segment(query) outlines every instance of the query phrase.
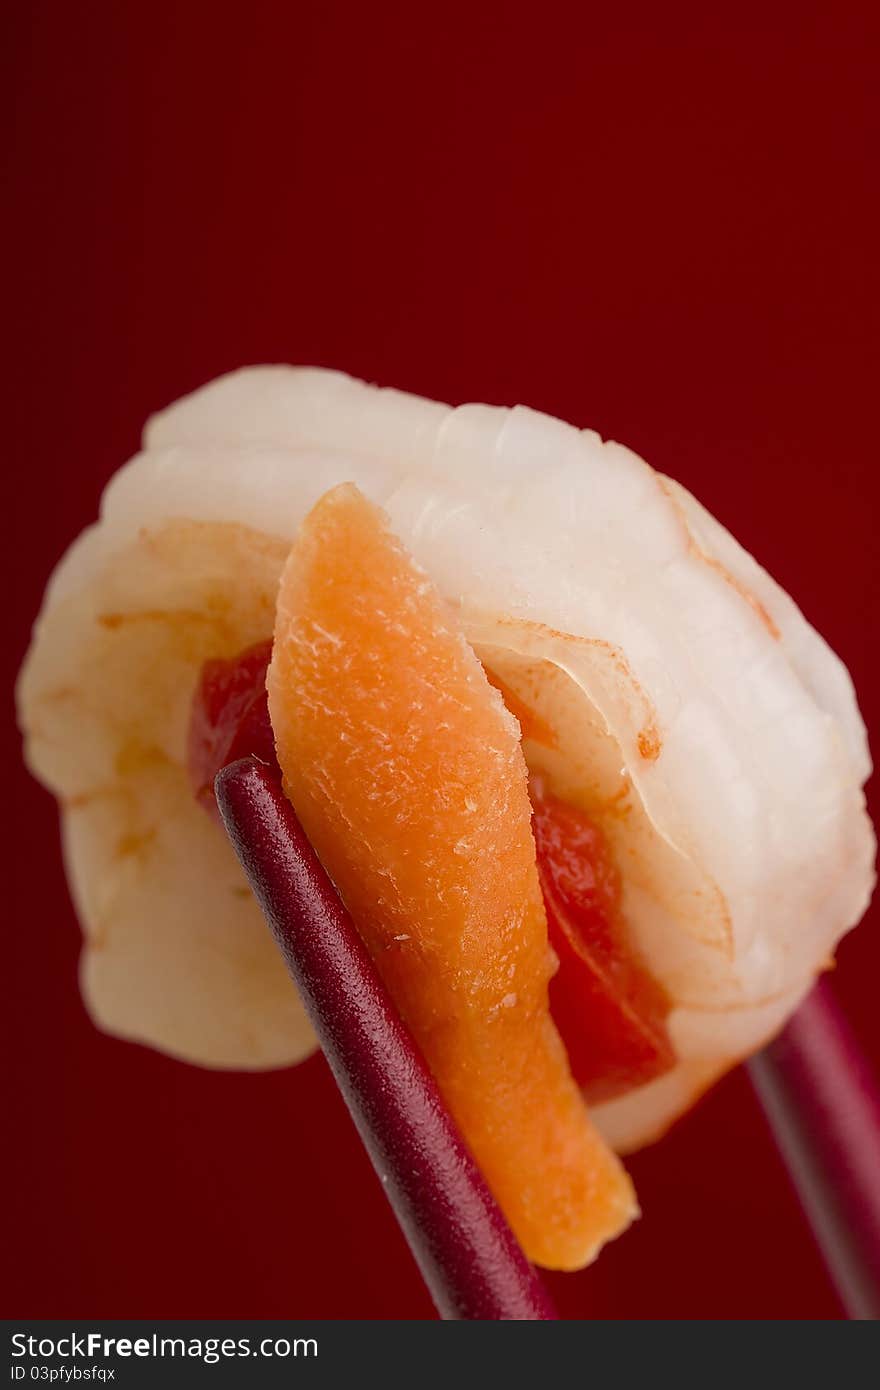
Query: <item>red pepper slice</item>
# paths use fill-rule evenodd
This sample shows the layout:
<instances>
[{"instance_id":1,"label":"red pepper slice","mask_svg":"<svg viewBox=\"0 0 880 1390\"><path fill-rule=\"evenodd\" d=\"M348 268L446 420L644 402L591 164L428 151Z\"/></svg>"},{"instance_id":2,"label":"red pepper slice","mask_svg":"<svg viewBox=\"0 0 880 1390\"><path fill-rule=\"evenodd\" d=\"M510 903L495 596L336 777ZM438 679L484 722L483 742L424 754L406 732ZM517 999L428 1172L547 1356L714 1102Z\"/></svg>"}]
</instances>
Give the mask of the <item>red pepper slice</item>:
<instances>
[{"instance_id":1,"label":"red pepper slice","mask_svg":"<svg viewBox=\"0 0 880 1390\"><path fill-rule=\"evenodd\" d=\"M253 754L271 765L276 764L274 741L268 710L266 673L271 655L272 641L268 640L250 647L229 660L215 659L204 664L192 703L188 739L188 769L195 796L200 805L220 823L220 818L214 795L213 780L220 768L239 758Z\"/></svg>"},{"instance_id":2,"label":"red pepper slice","mask_svg":"<svg viewBox=\"0 0 880 1390\"><path fill-rule=\"evenodd\" d=\"M659 1076L673 1066L676 1060L665 1022L671 1004L665 992L639 962L629 940L620 907L621 879L605 835L584 811L548 794L534 778L531 789L538 866L547 914L550 943L560 959L559 970L550 983L551 1011L566 1045L572 1070L591 1104L608 1100Z\"/></svg>"}]
</instances>

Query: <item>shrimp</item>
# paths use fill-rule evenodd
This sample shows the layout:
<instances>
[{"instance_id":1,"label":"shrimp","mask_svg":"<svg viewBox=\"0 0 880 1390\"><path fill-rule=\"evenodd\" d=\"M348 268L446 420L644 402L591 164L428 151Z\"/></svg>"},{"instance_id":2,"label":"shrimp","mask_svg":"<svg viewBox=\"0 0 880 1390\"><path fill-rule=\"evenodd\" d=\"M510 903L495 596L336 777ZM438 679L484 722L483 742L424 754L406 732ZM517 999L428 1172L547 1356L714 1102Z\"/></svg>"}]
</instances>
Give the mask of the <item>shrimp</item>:
<instances>
[{"instance_id":1,"label":"shrimp","mask_svg":"<svg viewBox=\"0 0 880 1390\"><path fill-rule=\"evenodd\" d=\"M110 481L98 521L71 547L51 579L18 689L29 766L59 799L68 874L85 936L81 987L98 1025L202 1065L259 1068L295 1063L315 1045L227 843L195 805L186 774L186 721L202 664L271 637L279 578L297 528L321 495L341 482L353 483L388 515L394 532L454 610L469 645L521 716L523 752L530 772L601 826L620 871L623 911L640 956L670 1000L668 1027L677 1060L663 1075L592 1108L593 1119L616 1149L625 1153L659 1136L720 1075L778 1031L867 906L873 884L874 838L861 791L871 769L866 736L847 671L778 585L688 493L622 446L525 408L449 407L311 368L263 367L226 375L150 420L142 452Z\"/></svg>"}]
</instances>

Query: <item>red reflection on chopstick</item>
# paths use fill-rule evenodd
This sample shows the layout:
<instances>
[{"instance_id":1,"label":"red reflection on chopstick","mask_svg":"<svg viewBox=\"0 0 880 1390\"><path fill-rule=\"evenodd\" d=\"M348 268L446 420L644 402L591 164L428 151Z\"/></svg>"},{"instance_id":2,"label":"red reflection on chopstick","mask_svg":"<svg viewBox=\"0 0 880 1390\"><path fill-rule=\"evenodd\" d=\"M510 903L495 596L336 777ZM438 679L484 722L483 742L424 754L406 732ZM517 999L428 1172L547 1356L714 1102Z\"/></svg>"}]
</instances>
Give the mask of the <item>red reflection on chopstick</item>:
<instances>
[{"instance_id":1,"label":"red reflection on chopstick","mask_svg":"<svg viewBox=\"0 0 880 1390\"><path fill-rule=\"evenodd\" d=\"M439 1312L446 1319L548 1320L557 1316L540 1282L521 1251L447 1111L430 1072L395 1009L350 918L318 860L271 768L248 757L220 770L214 788L224 825L303 999L324 1052Z\"/></svg>"},{"instance_id":2,"label":"red reflection on chopstick","mask_svg":"<svg viewBox=\"0 0 880 1390\"><path fill-rule=\"evenodd\" d=\"M880 1319L880 1095L871 1072L826 983L818 984L779 1037L749 1063L749 1072L830 1273L850 1318Z\"/></svg>"}]
</instances>

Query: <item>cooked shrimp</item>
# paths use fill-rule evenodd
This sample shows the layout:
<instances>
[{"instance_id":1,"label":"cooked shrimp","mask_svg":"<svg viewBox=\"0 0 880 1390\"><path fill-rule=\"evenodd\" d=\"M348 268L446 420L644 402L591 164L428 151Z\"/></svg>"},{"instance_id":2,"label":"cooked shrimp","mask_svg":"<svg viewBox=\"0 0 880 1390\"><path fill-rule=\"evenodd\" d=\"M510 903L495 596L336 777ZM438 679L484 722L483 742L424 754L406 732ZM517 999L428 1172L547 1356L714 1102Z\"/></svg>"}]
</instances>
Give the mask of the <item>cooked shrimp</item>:
<instances>
[{"instance_id":1,"label":"cooked shrimp","mask_svg":"<svg viewBox=\"0 0 880 1390\"><path fill-rule=\"evenodd\" d=\"M340 482L353 482L388 514L393 530L455 610L470 646L521 712L525 762L557 796L587 812L609 840L621 877L623 911L639 955L670 1000L668 1026L677 1062L664 1075L595 1107L593 1117L615 1146L626 1151L657 1136L720 1074L778 1030L867 905L873 882L874 841L861 790L871 769L866 738L847 671L780 588L688 494L626 449L527 409L443 406L314 369L251 368L220 379L151 420L143 452L115 476L104 494L101 521L76 542L53 575L20 683L20 710L31 767L60 800L69 877L84 930L83 990L100 1026L205 1065L264 1067L297 1061L314 1043L227 845L194 803L186 772L186 721L200 667L271 636L279 577L295 531L318 497Z\"/></svg>"}]
</instances>

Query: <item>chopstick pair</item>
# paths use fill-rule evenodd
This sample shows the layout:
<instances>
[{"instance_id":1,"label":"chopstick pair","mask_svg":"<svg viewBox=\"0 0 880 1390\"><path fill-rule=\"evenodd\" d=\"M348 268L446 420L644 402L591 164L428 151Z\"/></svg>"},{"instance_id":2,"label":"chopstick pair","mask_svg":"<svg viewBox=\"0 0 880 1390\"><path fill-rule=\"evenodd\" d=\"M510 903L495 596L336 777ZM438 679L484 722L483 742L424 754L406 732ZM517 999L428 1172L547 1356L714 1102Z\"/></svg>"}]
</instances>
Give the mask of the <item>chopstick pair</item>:
<instances>
[{"instance_id":1,"label":"chopstick pair","mask_svg":"<svg viewBox=\"0 0 880 1390\"><path fill-rule=\"evenodd\" d=\"M524 1256L451 1119L433 1079L382 984L357 931L311 847L273 770L251 757L222 768L215 782L216 797L227 831L308 1010L319 1041L442 1318L548 1320L557 1316L541 1283ZM826 986L819 985L780 1037L749 1063L750 1074L829 1271L850 1318L880 1318L880 1100L868 1068Z\"/></svg>"}]
</instances>

